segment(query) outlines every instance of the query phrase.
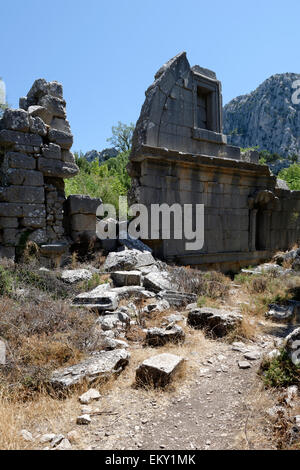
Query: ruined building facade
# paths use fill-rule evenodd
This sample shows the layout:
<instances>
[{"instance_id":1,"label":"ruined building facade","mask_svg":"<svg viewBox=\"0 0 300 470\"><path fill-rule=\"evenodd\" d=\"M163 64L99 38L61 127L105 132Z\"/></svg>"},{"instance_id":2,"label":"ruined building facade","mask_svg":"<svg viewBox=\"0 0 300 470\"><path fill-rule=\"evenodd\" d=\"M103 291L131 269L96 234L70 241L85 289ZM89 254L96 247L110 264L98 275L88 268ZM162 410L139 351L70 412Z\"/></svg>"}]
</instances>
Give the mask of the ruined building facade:
<instances>
[{"instance_id":1,"label":"ruined building facade","mask_svg":"<svg viewBox=\"0 0 300 470\"><path fill-rule=\"evenodd\" d=\"M73 155L70 150L73 142L73 138L68 120L66 118L66 104L63 98L62 85L57 82L48 82L42 78L35 81L27 96L20 99L20 109L6 109L0 123L0 257L14 259L20 249L29 241L35 242L40 248L41 257L51 265L53 259L59 259L68 252L70 244L77 241L78 237L84 233L95 237L96 209L102 201L84 196L71 196L66 200L64 188L64 179L74 177L79 171Z\"/></svg>"},{"instance_id":2,"label":"ruined building facade","mask_svg":"<svg viewBox=\"0 0 300 470\"><path fill-rule=\"evenodd\" d=\"M221 85L214 72L197 66L191 68L184 52L167 62L157 73L154 82L146 92L146 98L135 130L129 168L132 179L131 202L144 203L148 208L152 204L205 204L204 226L205 232L203 249L196 251L186 251L186 239L155 240L149 241L155 254L168 261L186 265L225 270L235 270L244 265L250 265L270 258L275 251L287 249L300 241L300 191L291 191L271 174L268 167L258 164L258 152L242 154L239 148L227 145L227 138L222 132L222 104Z\"/></svg>"}]
</instances>

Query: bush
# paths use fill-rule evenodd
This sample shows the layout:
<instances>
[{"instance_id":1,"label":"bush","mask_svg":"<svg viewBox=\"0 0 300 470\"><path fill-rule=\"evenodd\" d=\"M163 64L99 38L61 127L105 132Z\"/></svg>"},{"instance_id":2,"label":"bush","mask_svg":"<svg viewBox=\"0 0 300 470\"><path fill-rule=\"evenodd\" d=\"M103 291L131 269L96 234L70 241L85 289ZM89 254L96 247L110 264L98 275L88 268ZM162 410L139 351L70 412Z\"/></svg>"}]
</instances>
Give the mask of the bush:
<instances>
[{"instance_id":1,"label":"bush","mask_svg":"<svg viewBox=\"0 0 300 470\"><path fill-rule=\"evenodd\" d=\"M286 352L282 350L280 356L271 360L266 360L262 362L261 369L262 374L264 383L268 387L285 387L299 383L300 373L300 368L294 365L289 358Z\"/></svg>"},{"instance_id":2,"label":"bush","mask_svg":"<svg viewBox=\"0 0 300 470\"><path fill-rule=\"evenodd\" d=\"M7 270L2 266L0 266L0 295L8 295L12 292L13 288L13 278L8 270Z\"/></svg>"}]
</instances>

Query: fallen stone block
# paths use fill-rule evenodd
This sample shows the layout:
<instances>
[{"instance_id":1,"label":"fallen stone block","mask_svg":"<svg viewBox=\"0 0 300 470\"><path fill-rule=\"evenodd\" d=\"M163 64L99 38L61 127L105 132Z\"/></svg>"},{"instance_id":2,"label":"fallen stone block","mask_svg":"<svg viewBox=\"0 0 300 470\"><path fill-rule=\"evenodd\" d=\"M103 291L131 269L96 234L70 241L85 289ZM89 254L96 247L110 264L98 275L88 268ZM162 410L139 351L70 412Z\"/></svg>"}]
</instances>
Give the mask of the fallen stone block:
<instances>
[{"instance_id":1,"label":"fallen stone block","mask_svg":"<svg viewBox=\"0 0 300 470\"><path fill-rule=\"evenodd\" d=\"M143 252L133 249L135 250L126 250L119 252L111 252L107 257L104 265L104 269L108 272L113 272L122 270L129 271L133 270L138 269L145 266L153 265L155 264L155 260L149 251Z\"/></svg>"},{"instance_id":2,"label":"fallen stone block","mask_svg":"<svg viewBox=\"0 0 300 470\"><path fill-rule=\"evenodd\" d=\"M158 387L163 387L167 385L172 379L174 375L178 370L180 365L185 361L183 357L167 353L163 354L157 355L145 360L138 368L136 371L136 382L141 385L151 386Z\"/></svg>"},{"instance_id":3,"label":"fallen stone block","mask_svg":"<svg viewBox=\"0 0 300 470\"><path fill-rule=\"evenodd\" d=\"M79 416L76 421L77 425L89 425L91 423L91 419L90 415L86 414L85 415Z\"/></svg>"},{"instance_id":4,"label":"fallen stone block","mask_svg":"<svg viewBox=\"0 0 300 470\"><path fill-rule=\"evenodd\" d=\"M172 283L171 283L169 274L167 271L163 271L158 273L153 272L148 274L144 277L143 284L145 288L153 291L157 293L161 291L172 290Z\"/></svg>"},{"instance_id":5,"label":"fallen stone block","mask_svg":"<svg viewBox=\"0 0 300 470\"><path fill-rule=\"evenodd\" d=\"M78 269L76 270L64 270L61 275L61 279L65 282L71 284L82 281L91 279L93 275L91 272L86 269Z\"/></svg>"},{"instance_id":6,"label":"fallen stone block","mask_svg":"<svg viewBox=\"0 0 300 470\"><path fill-rule=\"evenodd\" d=\"M90 307L91 308L96 308L100 311L113 311L117 309L119 301L119 293L112 290L109 284L103 284L88 292L80 294L73 300L73 305Z\"/></svg>"},{"instance_id":7,"label":"fallen stone block","mask_svg":"<svg viewBox=\"0 0 300 470\"><path fill-rule=\"evenodd\" d=\"M146 330L146 337L145 342L150 346L162 346L168 343L168 342L177 343L183 342L185 338L185 334L182 328L176 325L170 328L153 328Z\"/></svg>"},{"instance_id":8,"label":"fallen stone block","mask_svg":"<svg viewBox=\"0 0 300 470\"><path fill-rule=\"evenodd\" d=\"M297 328L287 336L284 341L284 348L287 354L290 359L296 366L300 366L300 328Z\"/></svg>"},{"instance_id":9,"label":"fallen stone block","mask_svg":"<svg viewBox=\"0 0 300 470\"><path fill-rule=\"evenodd\" d=\"M195 294L185 293L167 290L166 290L159 292L158 297L162 298L168 301L171 306L176 307L178 308L187 306L189 304L194 304L192 308L196 308L197 295Z\"/></svg>"},{"instance_id":10,"label":"fallen stone block","mask_svg":"<svg viewBox=\"0 0 300 470\"><path fill-rule=\"evenodd\" d=\"M279 305L274 304L270 305L270 310L266 313L266 317L274 321L282 322L289 321L293 319L295 315L295 309L294 305L281 306Z\"/></svg>"},{"instance_id":11,"label":"fallen stone block","mask_svg":"<svg viewBox=\"0 0 300 470\"><path fill-rule=\"evenodd\" d=\"M162 300L156 303L149 304L144 308L144 312L146 313L157 312L161 312L169 309L170 308L170 304L166 300Z\"/></svg>"},{"instance_id":12,"label":"fallen stone block","mask_svg":"<svg viewBox=\"0 0 300 470\"><path fill-rule=\"evenodd\" d=\"M142 278L141 272L139 271L117 271L112 273L111 272L111 277L114 283L114 285L119 287L124 286L141 286Z\"/></svg>"},{"instance_id":13,"label":"fallen stone block","mask_svg":"<svg viewBox=\"0 0 300 470\"><path fill-rule=\"evenodd\" d=\"M84 361L76 365L56 370L51 376L50 383L54 388L62 389L66 389L82 383L85 381L91 383L103 378L108 378L114 374L121 372L125 368L129 361L130 355L126 350L122 349L117 349L119 350L99 352L90 357Z\"/></svg>"},{"instance_id":14,"label":"fallen stone block","mask_svg":"<svg viewBox=\"0 0 300 470\"><path fill-rule=\"evenodd\" d=\"M79 399L80 403L86 405L90 403L95 400L99 400L101 397L101 395L97 389L94 389L92 388L80 396Z\"/></svg>"},{"instance_id":15,"label":"fallen stone block","mask_svg":"<svg viewBox=\"0 0 300 470\"><path fill-rule=\"evenodd\" d=\"M0 338L0 365L5 365L6 363L6 343L2 340Z\"/></svg>"},{"instance_id":16,"label":"fallen stone block","mask_svg":"<svg viewBox=\"0 0 300 470\"><path fill-rule=\"evenodd\" d=\"M205 329L212 333L216 337L223 337L238 326L242 320L242 316L234 312L230 311L223 310L211 308L198 308L193 310L188 313L188 324L194 328Z\"/></svg>"}]
</instances>

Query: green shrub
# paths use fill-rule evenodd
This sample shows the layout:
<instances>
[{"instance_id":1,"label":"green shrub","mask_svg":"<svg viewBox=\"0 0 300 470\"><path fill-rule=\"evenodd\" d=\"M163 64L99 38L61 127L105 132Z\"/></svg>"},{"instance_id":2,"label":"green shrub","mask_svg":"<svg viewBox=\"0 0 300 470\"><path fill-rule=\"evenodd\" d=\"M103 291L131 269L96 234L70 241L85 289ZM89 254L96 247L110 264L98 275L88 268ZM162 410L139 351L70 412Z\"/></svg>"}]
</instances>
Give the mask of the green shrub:
<instances>
[{"instance_id":1,"label":"green shrub","mask_svg":"<svg viewBox=\"0 0 300 470\"><path fill-rule=\"evenodd\" d=\"M12 292L13 288L13 278L11 274L2 266L0 266L0 295L8 295Z\"/></svg>"},{"instance_id":2,"label":"green shrub","mask_svg":"<svg viewBox=\"0 0 300 470\"><path fill-rule=\"evenodd\" d=\"M298 384L300 376L300 368L294 365L290 359L284 349L279 356L271 360L266 360L262 362L261 369L262 375L264 383L268 387L272 387L276 388L281 387L286 387L291 385Z\"/></svg>"}]
</instances>

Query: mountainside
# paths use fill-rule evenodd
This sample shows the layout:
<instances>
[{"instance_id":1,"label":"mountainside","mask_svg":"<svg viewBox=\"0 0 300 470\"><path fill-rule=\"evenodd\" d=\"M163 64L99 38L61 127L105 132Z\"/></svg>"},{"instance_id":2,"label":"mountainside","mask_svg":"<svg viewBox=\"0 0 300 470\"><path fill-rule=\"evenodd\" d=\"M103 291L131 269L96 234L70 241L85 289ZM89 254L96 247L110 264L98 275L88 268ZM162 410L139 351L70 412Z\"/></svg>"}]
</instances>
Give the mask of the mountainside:
<instances>
[{"instance_id":1,"label":"mountainside","mask_svg":"<svg viewBox=\"0 0 300 470\"><path fill-rule=\"evenodd\" d=\"M239 96L228 103L224 108L224 134L228 134L228 143L242 147L249 147L258 146L262 150L266 150L273 153L277 153L283 156L300 154L300 104L294 104L292 98L296 91L295 86L295 82L300 79L300 74L288 73L273 75L261 84L256 90L246 95ZM299 83L297 88L300 88Z\"/></svg>"}]
</instances>

